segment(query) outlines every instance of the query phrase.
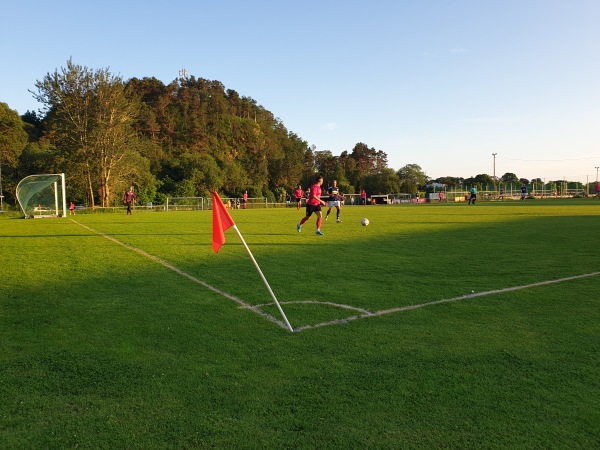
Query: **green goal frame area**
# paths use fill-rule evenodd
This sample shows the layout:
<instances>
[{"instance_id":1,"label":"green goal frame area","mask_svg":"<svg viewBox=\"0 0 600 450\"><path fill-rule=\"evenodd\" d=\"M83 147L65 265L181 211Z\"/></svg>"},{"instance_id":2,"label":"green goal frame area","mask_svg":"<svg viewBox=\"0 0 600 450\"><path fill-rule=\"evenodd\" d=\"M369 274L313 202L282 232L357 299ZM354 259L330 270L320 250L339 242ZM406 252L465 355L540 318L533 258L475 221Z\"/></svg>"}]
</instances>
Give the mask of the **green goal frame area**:
<instances>
[{"instance_id":1,"label":"green goal frame area","mask_svg":"<svg viewBox=\"0 0 600 450\"><path fill-rule=\"evenodd\" d=\"M67 213L65 183L65 176L63 172L59 174L43 174L31 175L24 178L18 183L16 190L16 196L23 213L24 218L35 218L66 217Z\"/></svg>"}]
</instances>

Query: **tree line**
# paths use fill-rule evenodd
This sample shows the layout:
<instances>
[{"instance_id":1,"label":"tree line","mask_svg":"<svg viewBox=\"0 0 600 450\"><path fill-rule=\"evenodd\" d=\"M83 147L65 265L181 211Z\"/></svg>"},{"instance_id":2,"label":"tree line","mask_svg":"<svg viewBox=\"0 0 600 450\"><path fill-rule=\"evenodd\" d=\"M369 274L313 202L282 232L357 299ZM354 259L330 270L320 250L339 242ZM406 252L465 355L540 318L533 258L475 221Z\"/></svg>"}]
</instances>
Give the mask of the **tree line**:
<instances>
[{"instance_id":1,"label":"tree line","mask_svg":"<svg viewBox=\"0 0 600 450\"><path fill-rule=\"evenodd\" d=\"M250 97L243 96L219 82L193 77L180 77L167 85L153 77L125 80L106 69L93 69L75 64L70 58L65 66L48 73L30 92L43 107L37 112L28 111L20 116L5 103L0 103L0 166L6 202L15 204L14 194L17 183L27 175L45 173L65 173L69 200L92 207L110 207L121 203L123 193L133 185L140 202L164 203L166 197L208 197L215 188L226 197L241 197L246 190L250 197L265 197L272 201L280 201L299 184L307 188L316 173L322 174L327 184L336 178L342 192L352 194L365 190L370 194L413 193L432 181L446 184L450 188L493 180L487 174L468 179L450 177L429 180L419 164L408 164L398 170L388 167L387 153L360 142L336 157L330 150L318 151L284 125L281 120Z\"/></svg>"}]
</instances>

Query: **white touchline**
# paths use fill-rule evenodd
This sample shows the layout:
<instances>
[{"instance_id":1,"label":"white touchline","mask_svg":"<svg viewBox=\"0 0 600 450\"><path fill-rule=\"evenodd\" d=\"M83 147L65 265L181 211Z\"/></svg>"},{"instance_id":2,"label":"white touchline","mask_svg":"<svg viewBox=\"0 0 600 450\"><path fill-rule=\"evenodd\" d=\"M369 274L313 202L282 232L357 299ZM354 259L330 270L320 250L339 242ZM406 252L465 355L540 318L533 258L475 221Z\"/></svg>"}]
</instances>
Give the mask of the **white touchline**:
<instances>
[{"instance_id":1,"label":"white touchline","mask_svg":"<svg viewBox=\"0 0 600 450\"><path fill-rule=\"evenodd\" d=\"M307 303L324 304L351 310L356 310L363 313L358 315L310 325L306 325L294 328L294 332L331 325L337 325L360 319L412 310L434 305L468 299L536 287L560 283L600 275L600 271L591 273L551 280L470 294L452 298L433 301L415 305L411 305L372 312L368 310L347 305L335 304L330 302L310 301L298 301L282 302L282 304L294 304ZM253 311L287 330L287 324L259 309L264 305L251 305L238 298L219 289L187 273L151 254L116 239L78 222L73 219L69 220L92 232L128 249L148 258L206 288L236 302L242 307Z\"/></svg>"},{"instance_id":2,"label":"white touchline","mask_svg":"<svg viewBox=\"0 0 600 450\"><path fill-rule=\"evenodd\" d=\"M381 315L419 308L432 305L449 302L478 297L496 294L524 289L541 286L560 283L563 282L600 275L600 271L591 273L551 280L533 283L525 285L516 286L500 289L481 292L466 295L452 298L439 300L417 305L413 305L375 312L375 315Z\"/></svg>"},{"instance_id":3,"label":"white touchline","mask_svg":"<svg viewBox=\"0 0 600 450\"><path fill-rule=\"evenodd\" d=\"M201 285L206 288L227 298L236 302L244 308L250 309L271 321L277 324L283 328L288 329L286 324L274 317L260 310L258 310L242 300L215 287L189 274L159 258L140 249L120 241L108 235L98 231L90 227L78 222L73 219L69 219L73 222L88 230L113 242L137 253L175 272L180 275L185 277L192 281Z\"/></svg>"},{"instance_id":4,"label":"white touchline","mask_svg":"<svg viewBox=\"0 0 600 450\"><path fill-rule=\"evenodd\" d=\"M551 280L499 289L475 293L447 299L438 300L415 305L411 305L368 313L337 320L299 327L294 331L301 331L305 329L331 325L341 324L356 320L375 316L379 316L411 310L439 304L474 298L530 288L535 287L554 284L579 279L596 276L600 275L600 271L591 273Z\"/></svg>"}]
</instances>

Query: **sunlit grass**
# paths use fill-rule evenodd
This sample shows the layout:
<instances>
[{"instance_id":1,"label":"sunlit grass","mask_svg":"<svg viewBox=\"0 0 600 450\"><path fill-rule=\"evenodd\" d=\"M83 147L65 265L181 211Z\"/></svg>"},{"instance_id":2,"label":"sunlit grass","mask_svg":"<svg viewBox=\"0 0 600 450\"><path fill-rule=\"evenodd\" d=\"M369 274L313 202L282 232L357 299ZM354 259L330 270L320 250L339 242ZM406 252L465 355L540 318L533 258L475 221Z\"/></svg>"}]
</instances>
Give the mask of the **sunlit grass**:
<instances>
[{"instance_id":1,"label":"sunlit grass","mask_svg":"<svg viewBox=\"0 0 600 450\"><path fill-rule=\"evenodd\" d=\"M361 448L518 447L593 448L600 442L600 318L598 303L599 276L486 296L291 333L259 315L133 251L84 228L80 223L154 256L223 291L278 318L278 312L233 229L226 233L227 242L217 256L211 249L211 212L82 215L58 220L0 220L0 399L0 448ZM314 217L298 235L294 227L303 213L291 209L231 211L235 221L294 327L305 327L347 318L361 313L331 305L337 304L372 312L600 271L597 255L600 203L584 201L459 205L354 206L342 209L342 223L324 222L322 238L314 235ZM361 216L371 219L368 227L359 226Z\"/></svg>"}]
</instances>

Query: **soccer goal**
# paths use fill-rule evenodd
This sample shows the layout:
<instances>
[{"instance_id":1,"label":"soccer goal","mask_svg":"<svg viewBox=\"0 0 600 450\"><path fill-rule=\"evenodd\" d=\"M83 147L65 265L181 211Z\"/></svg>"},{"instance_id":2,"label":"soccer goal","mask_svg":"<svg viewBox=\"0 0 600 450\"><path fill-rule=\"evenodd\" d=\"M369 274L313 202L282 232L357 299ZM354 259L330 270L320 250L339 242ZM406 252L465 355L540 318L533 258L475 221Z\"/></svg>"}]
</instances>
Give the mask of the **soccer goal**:
<instances>
[{"instance_id":1,"label":"soccer goal","mask_svg":"<svg viewBox=\"0 0 600 450\"><path fill-rule=\"evenodd\" d=\"M173 211L180 210L184 211L193 210L205 210L205 199L202 197L167 197L165 205L165 211Z\"/></svg>"},{"instance_id":2,"label":"soccer goal","mask_svg":"<svg viewBox=\"0 0 600 450\"><path fill-rule=\"evenodd\" d=\"M412 195L408 193L397 193L393 194L388 194L388 203L391 204L400 204L411 203Z\"/></svg>"},{"instance_id":3,"label":"soccer goal","mask_svg":"<svg viewBox=\"0 0 600 450\"><path fill-rule=\"evenodd\" d=\"M25 218L67 217L67 211L65 185L65 176L62 172L61 174L45 174L31 175L24 178L18 183L16 190L16 196Z\"/></svg>"}]
</instances>

